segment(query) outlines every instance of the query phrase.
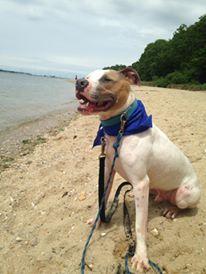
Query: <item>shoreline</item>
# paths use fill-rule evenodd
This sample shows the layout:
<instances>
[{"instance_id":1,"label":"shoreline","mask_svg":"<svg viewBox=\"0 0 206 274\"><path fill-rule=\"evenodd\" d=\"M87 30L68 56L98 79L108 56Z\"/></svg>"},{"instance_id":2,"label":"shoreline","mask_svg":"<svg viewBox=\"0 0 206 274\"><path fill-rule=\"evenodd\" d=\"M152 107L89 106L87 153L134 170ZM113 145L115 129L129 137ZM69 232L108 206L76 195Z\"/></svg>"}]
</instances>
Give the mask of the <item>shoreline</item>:
<instances>
[{"instance_id":1,"label":"shoreline","mask_svg":"<svg viewBox=\"0 0 206 274\"><path fill-rule=\"evenodd\" d=\"M53 74L47 74L49 73L44 74L34 73L22 71L17 70L5 69L1 69L0 67L0 73L2 72L4 73L19 74L30 76L38 77L51 78L62 79L69 80L73 81L72 80L71 78L68 78L64 76L60 76Z\"/></svg>"},{"instance_id":2,"label":"shoreline","mask_svg":"<svg viewBox=\"0 0 206 274\"><path fill-rule=\"evenodd\" d=\"M35 119L29 120L2 130L0 133L0 173L11 166L11 164L15 162L18 157L24 156L32 152L36 145L46 142L49 136L54 136L60 132L65 130L63 129L68 126L71 120L77 115L75 102L71 102L70 106L61 110L56 110Z\"/></svg>"}]
</instances>

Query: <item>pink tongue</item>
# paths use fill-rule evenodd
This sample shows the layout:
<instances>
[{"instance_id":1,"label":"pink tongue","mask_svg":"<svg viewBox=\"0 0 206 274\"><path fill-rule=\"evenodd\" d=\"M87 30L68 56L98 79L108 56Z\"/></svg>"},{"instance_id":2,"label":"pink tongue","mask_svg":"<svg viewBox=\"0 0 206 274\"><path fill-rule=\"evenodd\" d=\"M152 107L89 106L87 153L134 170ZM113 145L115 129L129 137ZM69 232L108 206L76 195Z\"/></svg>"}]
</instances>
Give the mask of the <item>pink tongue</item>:
<instances>
[{"instance_id":1,"label":"pink tongue","mask_svg":"<svg viewBox=\"0 0 206 274\"><path fill-rule=\"evenodd\" d=\"M95 104L91 103L87 104L89 105L80 105L81 109L83 109L88 112L92 112L94 110Z\"/></svg>"},{"instance_id":2,"label":"pink tongue","mask_svg":"<svg viewBox=\"0 0 206 274\"><path fill-rule=\"evenodd\" d=\"M91 103L90 102L87 108L88 113L89 112L93 112L93 111L95 107L95 105Z\"/></svg>"}]
</instances>

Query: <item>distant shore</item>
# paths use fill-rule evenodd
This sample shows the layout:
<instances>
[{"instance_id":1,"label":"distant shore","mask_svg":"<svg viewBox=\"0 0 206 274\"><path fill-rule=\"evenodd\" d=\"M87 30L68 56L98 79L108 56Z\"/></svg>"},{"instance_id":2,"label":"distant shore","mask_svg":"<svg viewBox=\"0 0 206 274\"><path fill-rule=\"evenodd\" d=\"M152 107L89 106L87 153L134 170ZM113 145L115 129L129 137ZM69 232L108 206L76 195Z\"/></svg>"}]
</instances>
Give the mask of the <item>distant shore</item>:
<instances>
[{"instance_id":1,"label":"distant shore","mask_svg":"<svg viewBox=\"0 0 206 274\"><path fill-rule=\"evenodd\" d=\"M19 71L12 70L0 69L0 72L13 73L26 75L33 76L37 76L44 77L53 78L68 79L70 80L70 78L67 78L59 76L46 74L31 73L27 72Z\"/></svg>"},{"instance_id":2,"label":"distant shore","mask_svg":"<svg viewBox=\"0 0 206 274\"><path fill-rule=\"evenodd\" d=\"M59 75L57 71L56 75L55 73L51 73L47 72L48 73L29 72L17 70L9 69L4 69L0 68L0 73L2 72L6 73L19 74L31 76L36 76L49 78L66 79L69 81L74 82L75 76L76 75L82 76L82 74L79 75L78 73L68 73L68 75Z\"/></svg>"}]
</instances>

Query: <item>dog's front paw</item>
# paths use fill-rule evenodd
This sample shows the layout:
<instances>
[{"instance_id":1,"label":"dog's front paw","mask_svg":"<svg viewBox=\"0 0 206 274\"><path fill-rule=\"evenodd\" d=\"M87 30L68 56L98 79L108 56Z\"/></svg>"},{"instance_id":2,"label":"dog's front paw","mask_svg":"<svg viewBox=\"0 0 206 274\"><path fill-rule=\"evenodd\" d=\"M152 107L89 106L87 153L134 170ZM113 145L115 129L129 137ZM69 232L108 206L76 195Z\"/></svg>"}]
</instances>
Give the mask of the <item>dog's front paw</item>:
<instances>
[{"instance_id":1,"label":"dog's front paw","mask_svg":"<svg viewBox=\"0 0 206 274\"><path fill-rule=\"evenodd\" d=\"M132 257L131 264L132 262L132 267L135 271L143 273L142 272L149 269L150 268L148 258L145 256L141 256L136 254Z\"/></svg>"}]
</instances>

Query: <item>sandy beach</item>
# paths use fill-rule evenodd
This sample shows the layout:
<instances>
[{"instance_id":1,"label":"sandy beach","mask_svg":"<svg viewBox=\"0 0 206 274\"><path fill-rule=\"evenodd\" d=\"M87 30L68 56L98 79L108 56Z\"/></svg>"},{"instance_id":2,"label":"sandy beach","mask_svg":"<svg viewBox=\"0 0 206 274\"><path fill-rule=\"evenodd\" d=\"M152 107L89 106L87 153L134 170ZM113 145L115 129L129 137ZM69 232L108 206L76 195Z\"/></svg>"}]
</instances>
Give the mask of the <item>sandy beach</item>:
<instances>
[{"instance_id":1,"label":"sandy beach","mask_svg":"<svg viewBox=\"0 0 206 274\"><path fill-rule=\"evenodd\" d=\"M57 134L44 136L46 142L36 146L33 152L20 157L0 174L0 273L5 274L73 274L80 273L80 261L83 248L90 229L86 223L87 219L94 215L97 201L97 184L99 148L90 149L99 124L98 117L87 117L75 114L68 126ZM147 242L149 258L159 264L166 274L202 274L206 273L206 197L205 191L206 187L206 92L194 92L179 90L148 87L134 88L135 95L144 102L148 113L153 115L153 121L158 126L169 136L172 141L182 149L192 162L200 180L202 188L202 194L201 201L197 209L184 211L174 220L168 220L161 216L162 210L166 207L165 203L157 204L150 198ZM122 222L122 198L119 206L110 224L101 226L95 233L87 254L87 262L91 269L86 268L86 273L111 274L116 273L117 263L123 263L123 258L127 247ZM129 206L134 228L134 205L132 197L129 197ZM123 178L116 176L113 193ZM148 273L154 273L151 269Z\"/></svg>"}]
</instances>

